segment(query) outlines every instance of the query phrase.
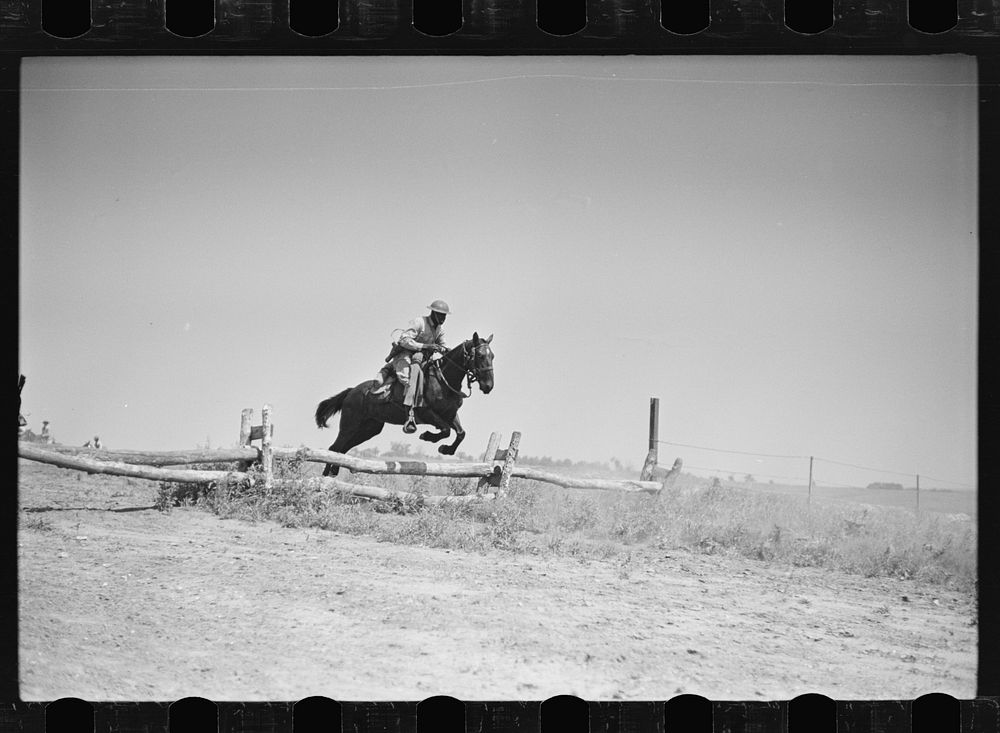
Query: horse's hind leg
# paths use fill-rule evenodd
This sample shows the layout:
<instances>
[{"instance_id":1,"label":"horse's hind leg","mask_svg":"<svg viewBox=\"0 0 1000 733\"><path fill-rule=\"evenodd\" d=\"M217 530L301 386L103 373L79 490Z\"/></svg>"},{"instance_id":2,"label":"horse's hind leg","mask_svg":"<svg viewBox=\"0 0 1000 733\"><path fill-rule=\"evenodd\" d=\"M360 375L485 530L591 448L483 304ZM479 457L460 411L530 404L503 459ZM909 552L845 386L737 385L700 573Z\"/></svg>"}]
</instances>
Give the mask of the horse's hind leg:
<instances>
[{"instance_id":1,"label":"horse's hind leg","mask_svg":"<svg viewBox=\"0 0 1000 733\"><path fill-rule=\"evenodd\" d=\"M342 427L334 443L329 446L328 450L333 452L342 453L346 452L343 447L347 443L347 439L350 434ZM331 463L326 463L322 476L336 477L339 472L339 466Z\"/></svg>"},{"instance_id":2,"label":"horse's hind leg","mask_svg":"<svg viewBox=\"0 0 1000 733\"><path fill-rule=\"evenodd\" d=\"M346 452L352 448L364 443L381 433L384 427L384 423L378 420L372 419L368 419L361 425L352 438L351 445L342 452Z\"/></svg>"},{"instance_id":3,"label":"horse's hind leg","mask_svg":"<svg viewBox=\"0 0 1000 733\"><path fill-rule=\"evenodd\" d=\"M350 431L346 431L342 428L335 442L329 447L329 451L345 454L353 448L369 440L377 435L382 431L384 424L378 420L368 419ZM322 476L336 477L339 472L339 467L335 464L327 463Z\"/></svg>"}]
</instances>

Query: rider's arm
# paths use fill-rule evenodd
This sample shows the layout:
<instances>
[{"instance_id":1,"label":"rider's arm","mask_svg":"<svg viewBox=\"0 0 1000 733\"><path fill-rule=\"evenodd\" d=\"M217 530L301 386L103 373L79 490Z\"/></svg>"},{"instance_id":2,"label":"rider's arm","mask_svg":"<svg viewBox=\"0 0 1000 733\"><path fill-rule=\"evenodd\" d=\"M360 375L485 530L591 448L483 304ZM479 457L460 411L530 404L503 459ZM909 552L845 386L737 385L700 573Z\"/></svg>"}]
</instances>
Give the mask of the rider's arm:
<instances>
[{"instance_id":1,"label":"rider's arm","mask_svg":"<svg viewBox=\"0 0 1000 733\"><path fill-rule=\"evenodd\" d=\"M409 351L421 351L426 345L416 341L416 337L423 331L423 323L422 319L414 319L403 332L398 341L398 344Z\"/></svg>"}]
</instances>

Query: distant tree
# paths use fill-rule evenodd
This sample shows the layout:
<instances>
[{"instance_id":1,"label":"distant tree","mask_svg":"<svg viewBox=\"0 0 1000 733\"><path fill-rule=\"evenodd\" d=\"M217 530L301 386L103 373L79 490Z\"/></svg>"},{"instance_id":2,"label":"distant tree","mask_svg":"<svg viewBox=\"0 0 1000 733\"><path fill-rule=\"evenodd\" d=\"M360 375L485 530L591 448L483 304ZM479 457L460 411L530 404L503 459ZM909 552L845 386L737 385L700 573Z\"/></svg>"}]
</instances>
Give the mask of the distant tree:
<instances>
[{"instance_id":1,"label":"distant tree","mask_svg":"<svg viewBox=\"0 0 1000 733\"><path fill-rule=\"evenodd\" d=\"M751 474L747 473L743 478L743 482L746 484L751 484L755 483L755 479L754 478Z\"/></svg>"},{"instance_id":2,"label":"distant tree","mask_svg":"<svg viewBox=\"0 0 1000 733\"><path fill-rule=\"evenodd\" d=\"M399 442L391 442L390 449L391 454L399 456L410 456L410 444Z\"/></svg>"},{"instance_id":3,"label":"distant tree","mask_svg":"<svg viewBox=\"0 0 1000 733\"><path fill-rule=\"evenodd\" d=\"M735 479L733 475L731 473L727 478L728 481L731 482L735 482Z\"/></svg>"}]
</instances>

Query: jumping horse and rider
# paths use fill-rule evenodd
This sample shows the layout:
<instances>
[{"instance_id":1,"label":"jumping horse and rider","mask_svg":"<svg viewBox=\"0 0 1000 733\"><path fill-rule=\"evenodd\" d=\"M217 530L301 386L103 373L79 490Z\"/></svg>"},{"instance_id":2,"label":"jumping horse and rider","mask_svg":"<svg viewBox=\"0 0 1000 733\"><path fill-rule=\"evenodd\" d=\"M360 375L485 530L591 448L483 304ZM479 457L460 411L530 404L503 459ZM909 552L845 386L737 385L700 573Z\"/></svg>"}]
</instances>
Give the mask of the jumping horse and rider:
<instances>
[{"instance_id":1,"label":"jumping horse and rider","mask_svg":"<svg viewBox=\"0 0 1000 733\"><path fill-rule=\"evenodd\" d=\"M342 454L378 435L386 423L402 425L404 433L413 434L417 424L427 424L439 430L421 432L419 439L434 443L440 442L456 432L452 444L439 446L438 452L452 456L464 439L465 433L457 414L465 398L471 396L473 383L478 383L481 393L488 394L493 388L493 353L491 347L492 335L483 340L476 331L471 338L452 348L446 346L442 325L451 311L443 300L435 300L428 306L429 314L411 321L395 340L376 379L363 382L321 402L317 407L315 417L318 428L325 428L329 419L340 412L339 434L329 450ZM328 463L323 475L336 476L340 467ZM468 393L462 391L464 379Z\"/></svg>"}]
</instances>

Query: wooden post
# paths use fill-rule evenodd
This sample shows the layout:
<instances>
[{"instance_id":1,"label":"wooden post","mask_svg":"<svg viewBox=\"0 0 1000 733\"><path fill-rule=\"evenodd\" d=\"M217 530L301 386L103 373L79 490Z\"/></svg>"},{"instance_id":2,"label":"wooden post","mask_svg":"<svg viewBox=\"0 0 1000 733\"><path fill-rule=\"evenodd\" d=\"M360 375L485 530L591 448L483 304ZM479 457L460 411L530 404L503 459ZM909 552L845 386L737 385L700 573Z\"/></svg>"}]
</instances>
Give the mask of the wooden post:
<instances>
[{"instance_id":1,"label":"wooden post","mask_svg":"<svg viewBox=\"0 0 1000 733\"><path fill-rule=\"evenodd\" d=\"M496 459L497 451L501 436L499 432L492 432L488 442L487 448L482 457L482 462L486 462L492 466ZM478 479L473 479L471 483L473 488L477 493L487 488L490 484L490 476L485 476Z\"/></svg>"},{"instance_id":2,"label":"wooden post","mask_svg":"<svg viewBox=\"0 0 1000 733\"><path fill-rule=\"evenodd\" d=\"M246 408L242 410L241 417L241 426L239 444L240 447L244 447L250 445L250 439L252 418L253 412L252 408Z\"/></svg>"},{"instance_id":3,"label":"wooden post","mask_svg":"<svg viewBox=\"0 0 1000 733\"><path fill-rule=\"evenodd\" d=\"M273 463L272 440L271 405L265 404L262 409L262 466L264 474L264 488L269 491L273 486Z\"/></svg>"},{"instance_id":4,"label":"wooden post","mask_svg":"<svg viewBox=\"0 0 1000 733\"><path fill-rule=\"evenodd\" d=\"M501 469L500 483L496 493L498 498L507 492L516 460L521 434L520 432L514 431L507 449L502 470Z\"/></svg>"},{"instance_id":5,"label":"wooden post","mask_svg":"<svg viewBox=\"0 0 1000 733\"><path fill-rule=\"evenodd\" d=\"M652 476L658 460L658 428L659 398L651 397L650 402L649 437L648 451L640 478L640 480L652 480Z\"/></svg>"},{"instance_id":6,"label":"wooden post","mask_svg":"<svg viewBox=\"0 0 1000 733\"><path fill-rule=\"evenodd\" d=\"M807 504L811 504L811 489L813 482L813 465L814 457L810 455L809 472L809 479L807 499Z\"/></svg>"},{"instance_id":7,"label":"wooden post","mask_svg":"<svg viewBox=\"0 0 1000 733\"><path fill-rule=\"evenodd\" d=\"M253 412L252 408L244 408L241 414L241 425L239 441L239 447L249 447L251 442L250 438L252 418ZM239 470L244 473L249 467L250 461L241 461L239 464Z\"/></svg>"},{"instance_id":8,"label":"wooden post","mask_svg":"<svg viewBox=\"0 0 1000 733\"><path fill-rule=\"evenodd\" d=\"M683 466L682 458L678 457L669 471L659 466L654 467L652 474L651 480L660 482L660 488L657 494L661 495L664 490L672 486L675 482L680 473Z\"/></svg>"}]
</instances>

